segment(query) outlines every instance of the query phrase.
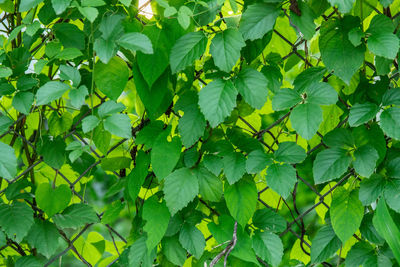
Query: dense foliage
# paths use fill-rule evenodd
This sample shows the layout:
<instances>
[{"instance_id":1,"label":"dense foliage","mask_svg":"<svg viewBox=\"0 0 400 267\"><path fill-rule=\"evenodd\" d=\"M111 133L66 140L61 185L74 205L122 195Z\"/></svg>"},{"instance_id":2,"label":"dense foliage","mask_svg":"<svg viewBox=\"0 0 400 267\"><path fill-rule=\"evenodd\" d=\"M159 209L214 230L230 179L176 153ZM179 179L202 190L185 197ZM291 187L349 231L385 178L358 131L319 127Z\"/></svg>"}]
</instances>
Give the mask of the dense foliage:
<instances>
[{"instance_id":1,"label":"dense foliage","mask_svg":"<svg viewBox=\"0 0 400 267\"><path fill-rule=\"evenodd\" d=\"M225 0L156 0L150 1L110 0L0 0L1 43L0 58L0 266L270 266L400 266L400 96L398 63L400 16L400 0Z\"/></svg>"}]
</instances>

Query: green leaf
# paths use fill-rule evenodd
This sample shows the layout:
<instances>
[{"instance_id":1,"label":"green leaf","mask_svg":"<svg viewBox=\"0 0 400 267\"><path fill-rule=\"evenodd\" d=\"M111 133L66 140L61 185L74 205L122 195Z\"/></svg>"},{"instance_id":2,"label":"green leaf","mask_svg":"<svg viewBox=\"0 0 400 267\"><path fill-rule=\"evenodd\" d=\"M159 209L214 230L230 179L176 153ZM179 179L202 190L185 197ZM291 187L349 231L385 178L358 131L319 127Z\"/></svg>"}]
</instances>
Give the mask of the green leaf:
<instances>
[{"instance_id":1,"label":"green leaf","mask_svg":"<svg viewBox=\"0 0 400 267\"><path fill-rule=\"evenodd\" d=\"M343 243L344 243L356 232L360 225L364 214L364 208L361 202L358 198L358 191L354 190L350 192L342 187L338 187L334 192L332 202L330 209L330 214L331 218L332 226L336 234Z\"/></svg>"},{"instance_id":2,"label":"green leaf","mask_svg":"<svg viewBox=\"0 0 400 267\"><path fill-rule=\"evenodd\" d=\"M387 16L383 15L377 15L372 18L370 25L367 31L370 35L367 42L368 44L368 49L373 53L378 56L390 59L394 59L398 53L399 47L399 39L394 33L394 27L392 21Z\"/></svg>"},{"instance_id":3,"label":"green leaf","mask_svg":"<svg viewBox=\"0 0 400 267\"><path fill-rule=\"evenodd\" d=\"M42 267L44 264L42 260L37 257L33 256L24 256L18 258L15 263L15 267L27 267L25 266L34 267Z\"/></svg>"},{"instance_id":4,"label":"green leaf","mask_svg":"<svg viewBox=\"0 0 400 267\"><path fill-rule=\"evenodd\" d=\"M372 213L366 213L364 217L362 223L360 227L360 232L361 234L364 238L372 243L382 245L386 242L385 241L378 233L373 225L372 219L374 214Z\"/></svg>"},{"instance_id":5,"label":"green leaf","mask_svg":"<svg viewBox=\"0 0 400 267\"><path fill-rule=\"evenodd\" d=\"M386 8L387 7L394 2L392 1L394 0L382 0L378 1L382 4L382 6Z\"/></svg>"},{"instance_id":6,"label":"green leaf","mask_svg":"<svg viewBox=\"0 0 400 267\"><path fill-rule=\"evenodd\" d=\"M166 232L170 218L170 214L166 205L164 201L160 203L155 195L145 201L143 207L143 213L142 217L146 222L143 229L147 234L147 238L146 242L147 248L150 251L155 248L162 238Z\"/></svg>"},{"instance_id":7,"label":"green leaf","mask_svg":"<svg viewBox=\"0 0 400 267\"><path fill-rule=\"evenodd\" d=\"M348 155L346 150L339 148L330 148L323 151L317 154L316 158L313 165L313 170L314 180L316 184L319 184L330 181L339 177L346 172L351 162L351 157Z\"/></svg>"},{"instance_id":8,"label":"green leaf","mask_svg":"<svg viewBox=\"0 0 400 267\"><path fill-rule=\"evenodd\" d=\"M210 83L199 92L199 105L201 110L205 117L210 123L210 125L214 128L224 121L226 117L228 117L236 105L237 91L233 84L230 80L226 80L218 79Z\"/></svg>"},{"instance_id":9,"label":"green leaf","mask_svg":"<svg viewBox=\"0 0 400 267\"><path fill-rule=\"evenodd\" d=\"M328 69L334 70L334 74L344 81L348 85L352 77L362 64L364 59L365 46L361 45L355 48L348 38L348 33L354 26L359 24L359 19L355 17L346 16L342 19L327 20L329 21L322 23L320 31L319 48L322 56L322 60ZM354 0L345 0L351 2Z\"/></svg>"},{"instance_id":10,"label":"green leaf","mask_svg":"<svg viewBox=\"0 0 400 267\"><path fill-rule=\"evenodd\" d=\"M4 142L0 142L0 155L1 153L0 162L0 177L10 181L16 176L17 172L17 160L16 158L14 149L8 145L3 143Z\"/></svg>"},{"instance_id":11,"label":"green leaf","mask_svg":"<svg viewBox=\"0 0 400 267\"><path fill-rule=\"evenodd\" d=\"M283 142L279 144L279 147L274 153L275 160L283 162L291 163L293 164L302 162L306 157L306 153L305 150L294 142Z\"/></svg>"},{"instance_id":12,"label":"green leaf","mask_svg":"<svg viewBox=\"0 0 400 267\"><path fill-rule=\"evenodd\" d=\"M116 113L124 111L127 108L121 103L116 103L115 101L109 100L111 101L107 101L100 105L100 106L98 109L98 115L103 118L107 116L107 115L111 115Z\"/></svg>"},{"instance_id":13,"label":"green leaf","mask_svg":"<svg viewBox=\"0 0 400 267\"><path fill-rule=\"evenodd\" d=\"M20 202L13 202L10 206L3 203L0 206L0 226L7 236L16 241L19 242L27 235L30 228L34 222L32 209L25 204Z\"/></svg>"},{"instance_id":14,"label":"green leaf","mask_svg":"<svg viewBox=\"0 0 400 267\"><path fill-rule=\"evenodd\" d=\"M65 209L62 213L54 215L52 218L56 225L62 229L67 228L72 228L76 229L85 226L86 224L95 223L99 222L99 218L98 218L96 213L91 206L81 203L73 204Z\"/></svg>"},{"instance_id":15,"label":"green leaf","mask_svg":"<svg viewBox=\"0 0 400 267\"><path fill-rule=\"evenodd\" d=\"M80 108L85 102L85 99L88 94L88 91L86 86L82 85L77 89L73 89L69 91L69 97L71 101L71 105L76 108Z\"/></svg>"},{"instance_id":16,"label":"green leaf","mask_svg":"<svg viewBox=\"0 0 400 267\"><path fill-rule=\"evenodd\" d=\"M124 204L119 200L117 200L108 205L103 214L101 221L104 224L110 224L114 222L118 219L120 214L124 207Z\"/></svg>"},{"instance_id":17,"label":"green leaf","mask_svg":"<svg viewBox=\"0 0 400 267\"><path fill-rule=\"evenodd\" d=\"M0 134L2 134L8 131L9 127L13 124L13 119L12 121L9 117L5 116L0 116ZM0 176L4 176L2 175L0 174ZM1 147L1 143L0 145Z\"/></svg>"},{"instance_id":18,"label":"green leaf","mask_svg":"<svg viewBox=\"0 0 400 267\"><path fill-rule=\"evenodd\" d=\"M297 133L304 138L308 140L314 136L323 120L322 113L322 109L318 105L309 103L305 103L297 106L291 111L290 119L292 126Z\"/></svg>"},{"instance_id":19,"label":"green leaf","mask_svg":"<svg viewBox=\"0 0 400 267\"><path fill-rule=\"evenodd\" d=\"M307 95L307 102L310 103L320 105L329 105L334 104L337 102L338 98L337 93L333 87L330 84L322 82L314 82L316 83L312 83L307 87L306 91Z\"/></svg>"},{"instance_id":20,"label":"green leaf","mask_svg":"<svg viewBox=\"0 0 400 267\"><path fill-rule=\"evenodd\" d=\"M171 82L171 72L167 69L155 83L150 88L146 83L139 71L135 63L132 69L136 87L136 90L139 96L141 101L146 109L147 114L151 120L155 120L168 110L171 105L173 97L173 90Z\"/></svg>"},{"instance_id":21,"label":"green leaf","mask_svg":"<svg viewBox=\"0 0 400 267\"><path fill-rule=\"evenodd\" d=\"M283 232L286 228L286 221L282 216L270 209L266 208L264 209L258 209L254 214L252 220L253 225L263 230L265 230L273 232Z\"/></svg>"},{"instance_id":22,"label":"green leaf","mask_svg":"<svg viewBox=\"0 0 400 267\"><path fill-rule=\"evenodd\" d=\"M296 91L300 94L306 91L307 88L317 82L321 81L326 71L326 69L322 67L310 67L312 68L308 68L300 73L301 74L297 75L293 83L295 90Z\"/></svg>"},{"instance_id":23,"label":"green leaf","mask_svg":"<svg viewBox=\"0 0 400 267\"><path fill-rule=\"evenodd\" d=\"M183 70L188 66L191 66L195 60L199 58L205 51L207 43L207 38L201 30L197 32L191 32L185 35L178 39L174 45L171 50L170 59L171 69L173 74Z\"/></svg>"},{"instance_id":24,"label":"green leaf","mask_svg":"<svg viewBox=\"0 0 400 267\"><path fill-rule=\"evenodd\" d=\"M131 50L132 52L139 51L140 51L145 54L153 54L153 49L152 44L149 38L145 35L141 33L135 32L130 32L132 33L127 33L121 36L117 41L118 44L124 48L127 49Z\"/></svg>"},{"instance_id":25,"label":"green leaf","mask_svg":"<svg viewBox=\"0 0 400 267\"><path fill-rule=\"evenodd\" d=\"M269 66L264 66L261 70L261 71L267 79L268 81L268 88L271 92L275 93L279 90L282 85L282 82L283 76L279 67L275 65L267 65Z\"/></svg>"},{"instance_id":26,"label":"green leaf","mask_svg":"<svg viewBox=\"0 0 400 267\"><path fill-rule=\"evenodd\" d=\"M246 159L242 153L238 152L231 152L223 157L222 161L225 175L229 184L231 185L235 183L240 180L246 171Z\"/></svg>"},{"instance_id":27,"label":"green leaf","mask_svg":"<svg viewBox=\"0 0 400 267\"><path fill-rule=\"evenodd\" d=\"M136 164L135 168L131 171L127 178L127 188L130 196L132 200L136 200L136 199L145 180L148 173L149 163L150 165L150 158L148 153L147 155L144 151L140 150L137 155L136 158Z\"/></svg>"},{"instance_id":28,"label":"green leaf","mask_svg":"<svg viewBox=\"0 0 400 267\"><path fill-rule=\"evenodd\" d=\"M103 123L101 123L94 129L93 136L93 141L97 148L99 150L104 154L102 155L107 155L108 151L108 149L111 139L111 135L108 131L104 130L104 128Z\"/></svg>"},{"instance_id":29,"label":"green leaf","mask_svg":"<svg viewBox=\"0 0 400 267\"><path fill-rule=\"evenodd\" d=\"M66 155L65 152L66 145L63 139L59 136L57 138L53 139L48 136L43 136L39 142L39 146L38 153L43 156L43 159L45 163L52 167L56 169L60 169L63 165L64 164Z\"/></svg>"},{"instance_id":30,"label":"green leaf","mask_svg":"<svg viewBox=\"0 0 400 267\"><path fill-rule=\"evenodd\" d=\"M292 107L299 103L302 99L301 95L294 90L288 88L284 88L280 90L279 90L272 100L272 106L273 110L278 111L287 109Z\"/></svg>"},{"instance_id":31,"label":"green leaf","mask_svg":"<svg viewBox=\"0 0 400 267\"><path fill-rule=\"evenodd\" d=\"M346 267L349 266L349 267L353 266L356 267L364 264L373 254L373 247L369 244L365 242L357 242L351 249L348 253L346 257Z\"/></svg>"},{"instance_id":32,"label":"green leaf","mask_svg":"<svg viewBox=\"0 0 400 267\"><path fill-rule=\"evenodd\" d=\"M102 158L101 161L101 166L103 170L108 171L115 171L127 168L131 168L130 167L132 160L132 159L128 157L120 156L121 157L116 157Z\"/></svg>"},{"instance_id":33,"label":"green leaf","mask_svg":"<svg viewBox=\"0 0 400 267\"><path fill-rule=\"evenodd\" d=\"M206 243L205 239L201 231L197 229L194 225L190 225L189 223L184 223L180 231L179 236L179 242L181 243L182 247L186 249L189 253L193 255L195 258L200 259L204 251L204 250Z\"/></svg>"},{"instance_id":34,"label":"green leaf","mask_svg":"<svg viewBox=\"0 0 400 267\"><path fill-rule=\"evenodd\" d=\"M36 104L39 105L43 105L48 104L53 101L59 99L69 88L69 86L65 84L58 81L50 81L45 84L39 88L36 94L36 98L37 100Z\"/></svg>"},{"instance_id":35,"label":"green leaf","mask_svg":"<svg viewBox=\"0 0 400 267\"><path fill-rule=\"evenodd\" d=\"M81 51L76 48L72 47L73 48L65 48L54 57L61 60L70 60L74 59L83 55Z\"/></svg>"},{"instance_id":36,"label":"green leaf","mask_svg":"<svg viewBox=\"0 0 400 267\"><path fill-rule=\"evenodd\" d=\"M98 89L102 92L112 100L117 100L123 91L128 81L129 75L129 70L125 62L121 58L117 57L113 57L107 64L100 62L95 63L94 76L94 80Z\"/></svg>"},{"instance_id":37,"label":"green leaf","mask_svg":"<svg viewBox=\"0 0 400 267\"><path fill-rule=\"evenodd\" d=\"M188 92L182 95L179 99L175 106L176 109L180 109L184 111L184 115L180 118L178 126L179 131L181 135L182 142L184 146L188 148L192 146L203 134L206 126L206 122L204 116L201 112L198 106L198 96L196 92L192 91L188 91Z\"/></svg>"},{"instance_id":38,"label":"green leaf","mask_svg":"<svg viewBox=\"0 0 400 267\"><path fill-rule=\"evenodd\" d=\"M199 192L199 185L194 171L186 168L182 168L173 172L165 178L164 189L163 189L167 206L172 216L177 212L183 208L187 206L187 204L195 198Z\"/></svg>"},{"instance_id":39,"label":"green leaf","mask_svg":"<svg viewBox=\"0 0 400 267\"><path fill-rule=\"evenodd\" d=\"M337 5L338 9L341 13L348 13L352 8L355 1L356 0L328 0L329 4L330 2L331 6L333 6Z\"/></svg>"},{"instance_id":40,"label":"green leaf","mask_svg":"<svg viewBox=\"0 0 400 267\"><path fill-rule=\"evenodd\" d=\"M329 258L340 248L342 244L340 240L336 235L331 225L330 224L324 226L318 231L316 235L312 241L311 250L311 263L319 263L324 261ZM346 262L347 265L347 259Z\"/></svg>"},{"instance_id":41,"label":"green leaf","mask_svg":"<svg viewBox=\"0 0 400 267\"><path fill-rule=\"evenodd\" d=\"M99 58L104 64L108 64L111 59L115 56L118 50L118 47L114 40L110 39L105 40L102 38L97 38L94 43L94 47L93 49L95 50L96 54Z\"/></svg>"},{"instance_id":42,"label":"green leaf","mask_svg":"<svg viewBox=\"0 0 400 267\"><path fill-rule=\"evenodd\" d=\"M78 7L79 12L92 23L94 22L97 17L99 13L97 9L94 7Z\"/></svg>"},{"instance_id":43,"label":"green leaf","mask_svg":"<svg viewBox=\"0 0 400 267\"><path fill-rule=\"evenodd\" d=\"M151 149L155 141L159 135L163 132L163 128L164 126L163 122L159 120L154 120L156 121L152 121L141 130L136 136L136 140L135 140L137 144L141 144L145 145L146 149Z\"/></svg>"},{"instance_id":44,"label":"green leaf","mask_svg":"<svg viewBox=\"0 0 400 267\"><path fill-rule=\"evenodd\" d=\"M213 202L217 202L220 200L223 193L223 188L222 181L216 176L204 167L199 167L196 172L197 177L199 185L199 192L201 196L204 200L212 201Z\"/></svg>"},{"instance_id":45,"label":"green leaf","mask_svg":"<svg viewBox=\"0 0 400 267\"><path fill-rule=\"evenodd\" d=\"M385 186L384 193L385 198L387 203L391 209L395 210L396 212L400 212L400 180L398 179L392 179L388 180Z\"/></svg>"},{"instance_id":46,"label":"green leaf","mask_svg":"<svg viewBox=\"0 0 400 267\"><path fill-rule=\"evenodd\" d=\"M298 15L293 12L289 13L293 24L297 26L297 27L307 40L311 40L315 33L315 30L316 26L314 22L314 18L316 17L313 11L308 4L307 4L302 1L298 1L298 6L301 12L301 16Z\"/></svg>"},{"instance_id":47,"label":"green leaf","mask_svg":"<svg viewBox=\"0 0 400 267\"><path fill-rule=\"evenodd\" d=\"M164 16L166 17L170 17L174 15L178 12L175 7L167 6L164 11Z\"/></svg>"},{"instance_id":48,"label":"green leaf","mask_svg":"<svg viewBox=\"0 0 400 267\"><path fill-rule=\"evenodd\" d=\"M392 138L399 140L400 140L400 108L395 107L391 107L391 108L386 109L381 113L380 118L380 126L385 133L387 135Z\"/></svg>"},{"instance_id":49,"label":"green leaf","mask_svg":"<svg viewBox=\"0 0 400 267\"><path fill-rule=\"evenodd\" d=\"M212 40L210 48L210 52L213 57L215 65L221 70L226 72L230 72L233 67L234 67L240 56L240 52L242 48L246 45L243 38L241 33L236 29L229 29L217 34Z\"/></svg>"},{"instance_id":50,"label":"green leaf","mask_svg":"<svg viewBox=\"0 0 400 267\"><path fill-rule=\"evenodd\" d=\"M173 137L170 143L167 139L168 132L159 135L155 141L152 147L151 156L151 162L153 170L156 176L161 180L163 179L171 173L177 164L181 154L182 146L181 142L179 137Z\"/></svg>"},{"instance_id":51,"label":"green leaf","mask_svg":"<svg viewBox=\"0 0 400 267\"><path fill-rule=\"evenodd\" d=\"M255 174L260 172L266 168L266 167L272 163L272 160L270 156L263 151L261 150L254 150L248 154L248 157L246 161L246 171L251 174Z\"/></svg>"},{"instance_id":52,"label":"green leaf","mask_svg":"<svg viewBox=\"0 0 400 267\"><path fill-rule=\"evenodd\" d=\"M253 248L257 255L262 259L267 262L272 266L279 266L282 260L283 254L283 245L281 239L276 234L267 232L257 232L253 238Z\"/></svg>"},{"instance_id":53,"label":"green leaf","mask_svg":"<svg viewBox=\"0 0 400 267\"><path fill-rule=\"evenodd\" d=\"M290 165L285 163L285 164L274 163L267 169L267 173L266 178L268 185L271 188L285 199L289 196L294 186L297 181L296 174L296 170Z\"/></svg>"},{"instance_id":54,"label":"green leaf","mask_svg":"<svg viewBox=\"0 0 400 267\"><path fill-rule=\"evenodd\" d=\"M190 147L197 142L197 141L203 134L206 126L206 122L204 116L201 112L197 105L191 109L186 111L185 113L179 121L178 127L181 137L183 143L186 148Z\"/></svg>"},{"instance_id":55,"label":"green leaf","mask_svg":"<svg viewBox=\"0 0 400 267\"><path fill-rule=\"evenodd\" d=\"M93 115L90 115L86 117L82 120L82 129L84 133L87 133L93 130L100 122L100 121L97 117Z\"/></svg>"},{"instance_id":56,"label":"green leaf","mask_svg":"<svg viewBox=\"0 0 400 267\"><path fill-rule=\"evenodd\" d=\"M264 105L267 100L268 92L268 81L263 74L254 69L250 68L244 68L239 73L235 82L235 85L237 89L247 103L254 108L261 109Z\"/></svg>"},{"instance_id":57,"label":"green leaf","mask_svg":"<svg viewBox=\"0 0 400 267\"><path fill-rule=\"evenodd\" d=\"M1 66L0 69L0 78L3 78L11 76L13 72L12 71L9 67L7 67Z\"/></svg>"},{"instance_id":58,"label":"green leaf","mask_svg":"<svg viewBox=\"0 0 400 267\"><path fill-rule=\"evenodd\" d=\"M378 203L373 220L373 224L376 229L381 236L385 239L393 253L398 263L400 263L400 232L398 228L392 218L388 210L384 199L382 197L378 202Z\"/></svg>"},{"instance_id":59,"label":"green leaf","mask_svg":"<svg viewBox=\"0 0 400 267\"><path fill-rule=\"evenodd\" d=\"M23 12L27 11L36 6L44 0L21 0L20 4L19 5L19 12Z\"/></svg>"},{"instance_id":60,"label":"green leaf","mask_svg":"<svg viewBox=\"0 0 400 267\"><path fill-rule=\"evenodd\" d=\"M222 158L216 155L211 154L207 154L203 156L203 162L205 167L211 172L215 175L217 176L221 173L222 167Z\"/></svg>"},{"instance_id":61,"label":"green leaf","mask_svg":"<svg viewBox=\"0 0 400 267\"><path fill-rule=\"evenodd\" d=\"M142 236L136 240L135 241L129 248L129 252L128 257L129 266L141 266L141 264L148 256L148 251L146 245L146 236Z\"/></svg>"},{"instance_id":62,"label":"green leaf","mask_svg":"<svg viewBox=\"0 0 400 267\"><path fill-rule=\"evenodd\" d=\"M249 264L249 262L257 263L256 256L252 248L252 241L247 233L243 229L239 224L237 227L237 242L235 247L232 251L232 257L239 258L248 263L245 264ZM218 226L212 222L208 224L208 227L213 236L220 244L228 242L232 239L234 230L234 226L235 222L231 216L225 214L221 214L218 219Z\"/></svg>"},{"instance_id":63,"label":"green leaf","mask_svg":"<svg viewBox=\"0 0 400 267\"><path fill-rule=\"evenodd\" d=\"M42 254L48 258L53 255L56 251L58 247L58 238L61 237L57 229L54 224L47 221L43 221L39 219L36 219L34 224L31 228L26 238L28 242L31 246L36 248L38 252Z\"/></svg>"},{"instance_id":64,"label":"green leaf","mask_svg":"<svg viewBox=\"0 0 400 267\"><path fill-rule=\"evenodd\" d=\"M366 123L374 118L379 110L379 108L376 104L367 102L360 104L358 103L352 106L350 111L349 118L348 120L351 127L356 127L362 124Z\"/></svg>"},{"instance_id":65,"label":"green leaf","mask_svg":"<svg viewBox=\"0 0 400 267\"><path fill-rule=\"evenodd\" d=\"M193 13L191 9L184 5L179 8L178 15L177 19L179 23L182 27L183 29L187 29L189 27L190 23L191 16L193 16Z\"/></svg>"},{"instance_id":66,"label":"green leaf","mask_svg":"<svg viewBox=\"0 0 400 267\"><path fill-rule=\"evenodd\" d=\"M351 29L348 34L349 41L353 44L353 46L357 47L358 46L362 43L362 39L364 36L364 32L363 34L362 30L358 27Z\"/></svg>"},{"instance_id":67,"label":"green leaf","mask_svg":"<svg viewBox=\"0 0 400 267\"><path fill-rule=\"evenodd\" d=\"M57 136L69 130L71 127L73 123L73 119L71 114L67 112L65 112L60 116L56 113L58 112L53 112L51 116L50 117L48 122L51 127L49 130L49 133L54 136Z\"/></svg>"},{"instance_id":68,"label":"green leaf","mask_svg":"<svg viewBox=\"0 0 400 267\"><path fill-rule=\"evenodd\" d=\"M381 76L386 75L390 73L393 62L393 60L378 56L375 57L375 62L376 70L377 74Z\"/></svg>"},{"instance_id":69,"label":"green leaf","mask_svg":"<svg viewBox=\"0 0 400 267\"><path fill-rule=\"evenodd\" d=\"M104 122L104 129L111 133L111 134L124 138L132 138L131 123L129 116L126 114L114 114L109 117L106 118Z\"/></svg>"},{"instance_id":70,"label":"green leaf","mask_svg":"<svg viewBox=\"0 0 400 267\"><path fill-rule=\"evenodd\" d=\"M235 220L237 220L240 225L245 226L249 220L253 215L256 209L257 201L258 197L257 190L255 183L249 179L242 179L233 185L225 184L224 195L226 204L230 213Z\"/></svg>"},{"instance_id":71,"label":"green leaf","mask_svg":"<svg viewBox=\"0 0 400 267\"><path fill-rule=\"evenodd\" d=\"M70 80L72 81L74 86L76 87L79 86L79 85L81 81L81 76L78 69L71 66L65 65L61 65L60 68L60 78L64 80Z\"/></svg>"},{"instance_id":72,"label":"green leaf","mask_svg":"<svg viewBox=\"0 0 400 267\"><path fill-rule=\"evenodd\" d=\"M63 13L69 6L72 0L52 0L52 6L56 14L59 15Z\"/></svg>"},{"instance_id":73,"label":"green leaf","mask_svg":"<svg viewBox=\"0 0 400 267\"><path fill-rule=\"evenodd\" d=\"M359 197L360 200L364 206L370 205L372 203L376 201L379 196L383 193L386 185L386 182L381 175L377 174L373 174L370 178L367 179L363 179L360 184Z\"/></svg>"},{"instance_id":74,"label":"green leaf","mask_svg":"<svg viewBox=\"0 0 400 267\"><path fill-rule=\"evenodd\" d=\"M262 38L266 33L272 30L275 24L275 21L279 15L279 11L275 5L266 3L258 3L248 6L242 15L240 23L240 30L245 40L253 40Z\"/></svg>"},{"instance_id":75,"label":"green leaf","mask_svg":"<svg viewBox=\"0 0 400 267\"><path fill-rule=\"evenodd\" d=\"M137 56L138 68L139 68L144 80L150 88L158 78L164 73L167 68L169 64L169 57L171 49L177 39L184 34L184 33L181 27L175 24L172 25L168 24L163 24L163 29L160 29L157 25L149 26L144 27L144 29L142 33L149 37L152 43L154 54L145 54L137 51Z\"/></svg>"},{"instance_id":76,"label":"green leaf","mask_svg":"<svg viewBox=\"0 0 400 267\"><path fill-rule=\"evenodd\" d=\"M400 105L400 88L392 88L388 90L387 90L383 96L382 97L382 104L383 106L394 105Z\"/></svg>"},{"instance_id":77,"label":"green leaf","mask_svg":"<svg viewBox=\"0 0 400 267\"><path fill-rule=\"evenodd\" d=\"M75 48L79 50L84 50L86 47L85 40L85 36L84 32L79 29L75 24L67 23L56 23L58 24L54 24L53 28L52 28L56 36L60 41L64 47L65 48Z\"/></svg>"},{"instance_id":78,"label":"green leaf","mask_svg":"<svg viewBox=\"0 0 400 267\"><path fill-rule=\"evenodd\" d=\"M55 214L62 211L67 207L71 200L72 194L70 189L65 183L53 189L49 183L41 183L37 188L35 192L36 199L38 207L42 209L50 218Z\"/></svg>"},{"instance_id":79,"label":"green leaf","mask_svg":"<svg viewBox=\"0 0 400 267\"><path fill-rule=\"evenodd\" d=\"M173 236L175 237L168 237L163 239L162 242L163 253L169 261L178 266L183 266L187 258L187 254L185 249L182 247L180 243L177 235Z\"/></svg>"},{"instance_id":80,"label":"green leaf","mask_svg":"<svg viewBox=\"0 0 400 267\"><path fill-rule=\"evenodd\" d=\"M377 161L379 157L378 153L375 148L370 145L366 145L356 149L354 153L355 160L353 164L355 171L360 175L366 177L370 177L374 171L376 166Z\"/></svg>"}]
</instances>

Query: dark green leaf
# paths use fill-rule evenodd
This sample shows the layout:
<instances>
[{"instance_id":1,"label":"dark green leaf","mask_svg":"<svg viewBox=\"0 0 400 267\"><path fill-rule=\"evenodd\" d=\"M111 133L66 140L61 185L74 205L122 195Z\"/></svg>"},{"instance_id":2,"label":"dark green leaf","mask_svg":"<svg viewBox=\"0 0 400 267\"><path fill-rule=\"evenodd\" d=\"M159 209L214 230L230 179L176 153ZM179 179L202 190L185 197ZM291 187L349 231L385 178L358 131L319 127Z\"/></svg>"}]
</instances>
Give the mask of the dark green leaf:
<instances>
[{"instance_id":1,"label":"dark green leaf","mask_svg":"<svg viewBox=\"0 0 400 267\"><path fill-rule=\"evenodd\" d=\"M52 218L56 225L61 228L77 228L85 226L86 224L99 222L99 219L96 214L92 207L86 204L81 203L79 204L74 204L66 208L62 213L54 215Z\"/></svg>"},{"instance_id":2,"label":"dark green leaf","mask_svg":"<svg viewBox=\"0 0 400 267\"><path fill-rule=\"evenodd\" d=\"M42 254L48 258L53 255L56 251L58 246L58 238L61 237L56 226L48 221L43 221L39 219L36 219L34 224L31 228L26 238L29 244L37 249L38 252Z\"/></svg>"},{"instance_id":3,"label":"dark green leaf","mask_svg":"<svg viewBox=\"0 0 400 267\"><path fill-rule=\"evenodd\" d=\"M351 161L351 157L346 154L346 150L339 148L331 148L318 153L313 165L313 170L314 180L316 184L327 182L340 177L341 175L345 173Z\"/></svg>"},{"instance_id":4,"label":"dark green leaf","mask_svg":"<svg viewBox=\"0 0 400 267\"><path fill-rule=\"evenodd\" d=\"M354 190L355 191L350 192L342 187L338 187L334 192L332 202L330 209L330 214L333 228L336 234L340 239L344 243L356 232L360 225L364 214L364 208L361 202L358 198L358 191Z\"/></svg>"},{"instance_id":5,"label":"dark green leaf","mask_svg":"<svg viewBox=\"0 0 400 267\"><path fill-rule=\"evenodd\" d=\"M101 62L97 62L95 66L94 75L94 80L98 89L106 95L112 100L117 100L123 91L128 81L129 75L129 70L125 62L121 58L117 57L113 57L107 64Z\"/></svg>"},{"instance_id":6,"label":"dark green leaf","mask_svg":"<svg viewBox=\"0 0 400 267\"><path fill-rule=\"evenodd\" d=\"M14 239L18 242L22 241L23 238L27 235L30 228L34 222L33 216L33 212L30 207L23 203L19 202L13 202L10 206L3 203L0 206L0 225L2 229L10 238Z\"/></svg>"},{"instance_id":7,"label":"dark green leaf","mask_svg":"<svg viewBox=\"0 0 400 267\"><path fill-rule=\"evenodd\" d=\"M235 80L235 85L237 89L247 103L254 108L261 109L264 105L267 100L268 92L268 81L263 74L251 68L246 68L241 70L241 71L238 75L236 82Z\"/></svg>"},{"instance_id":8,"label":"dark green leaf","mask_svg":"<svg viewBox=\"0 0 400 267\"><path fill-rule=\"evenodd\" d=\"M256 209L257 199L257 190L256 186L254 182L248 179L242 179L236 183L231 185L226 184L224 191L224 195L227 206L233 218L235 218L238 222L238 223L244 227L253 215Z\"/></svg>"},{"instance_id":9,"label":"dark green leaf","mask_svg":"<svg viewBox=\"0 0 400 267\"><path fill-rule=\"evenodd\" d=\"M380 235L385 239L393 253L398 263L400 263L400 232L398 228L392 218L389 212L384 199L382 197L378 202L375 214L373 218L373 224Z\"/></svg>"},{"instance_id":10,"label":"dark green leaf","mask_svg":"<svg viewBox=\"0 0 400 267\"><path fill-rule=\"evenodd\" d=\"M314 136L323 120L322 113L322 109L316 104L307 103L305 104L301 104L294 108L290 115L290 119L292 126L296 131L299 135L308 140Z\"/></svg>"},{"instance_id":11,"label":"dark green leaf","mask_svg":"<svg viewBox=\"0 0 400 267\"><path fill-rule=\"evenodd\" d=\"M276 20L279 14L279 12L275 5L266 3L259 3L248 6L248 7L243 14L240 23L240 30L242 33L245 40L253 40L262 38L266 33L273 29Z\"/></svg>"},{"instance_id":12,"label":"dark green leaf","mask_svg":"<svg viewBox=\"0 0 400 267\"><path fill-rule=\"evenodd\" d=\"M269 187L279 194L285 199L289 196L294 186L297 181L296 175L296 171L291 165L284 163L285 164L274 163L267 169L267 173L266 178Z\"/></svg>"},{"instance_id":13,"label":"dark green leaf","mask_svg":"<svg viewBox=\"0 0 400 267\"><path fill-rule=\"evenodd\" d=\"M210 83L199 92L199 105L201 110L205 117L210 123L211 127L215 127L222 122L229 116L233 109L236 105L236 97L238 93L236 89L231 81L227 81L219 79Z\"/></svg>"},{"instance_id":14,"label":"dark green leaf","mask_svg":"<svg viewBox=\"0 0 400 267\"><path fill-rule=\"evenodd\" d=\"M324 261L332 256L342 245L340 239L336 236L334 231L331 225L325 225L318 231L316 235L312 241L311 250L311 263L319 263Z\"/></svg>"},{"instance_id":15,"label":"dark green leaf","mask_svg":"<svg viewBox=\"0 0 400 267\"><path fill-rule=\"evenodd\" d=\"M195 60L199 58L205 51L207 43L207 39L203 32L199 31L200 32L192 32L185 35L178 39L174 45L171 50L170 61L172 73L175 73L184 70L187 66L191 66Z\"/></svg>"},{"instance_id":16,"label":"dark green leaf","mask_svg":"<svg viewBox=\"0 0 400 267\"><path fill-rule=\"evenodd\" d=\"M188 205L188 203L196 197L199 192L199 186L196 175L193 170L185 168L181 168L173 172L165 178L164 190L163 189L167 206L172 216L177 212Z\"/></svg>"},{"instance_id":17,"label":"dark green leaf","mask_svg":"<svg viewBox=\"0 0 400 267\"><path fill-rule=\"evenodd\" d=\"M230 72L233 67L236 63L240 56L240 50L246 45L243 39L242 35L238 30L234 29L229 29L217 34L213 39L210 48L210 52L213 57L215 65L221 70L226 72Z\"/></svg>"}]
</instances>

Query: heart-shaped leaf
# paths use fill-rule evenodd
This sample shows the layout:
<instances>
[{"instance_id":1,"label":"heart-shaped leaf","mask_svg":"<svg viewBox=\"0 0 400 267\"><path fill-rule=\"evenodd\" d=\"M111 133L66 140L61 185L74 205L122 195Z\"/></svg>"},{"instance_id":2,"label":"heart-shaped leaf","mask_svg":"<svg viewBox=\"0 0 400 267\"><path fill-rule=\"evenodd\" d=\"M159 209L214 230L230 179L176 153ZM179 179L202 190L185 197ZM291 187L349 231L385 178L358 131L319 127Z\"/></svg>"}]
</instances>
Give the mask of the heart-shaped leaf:
<instances>
[{"instance_id":1,"label":"heart-shaped leaf","mask_svg":"<svg viewBox=\"0 0 400 267\"><path fill-rule=\"evenodd\" d=\"M72 193L68 186L64 184L57 187L53 189L49 183L41 183L37 188L35 193L38 206L50 217L59 212L65 209L68 205L71 199Z\"/></svg>"}]
</instances>

